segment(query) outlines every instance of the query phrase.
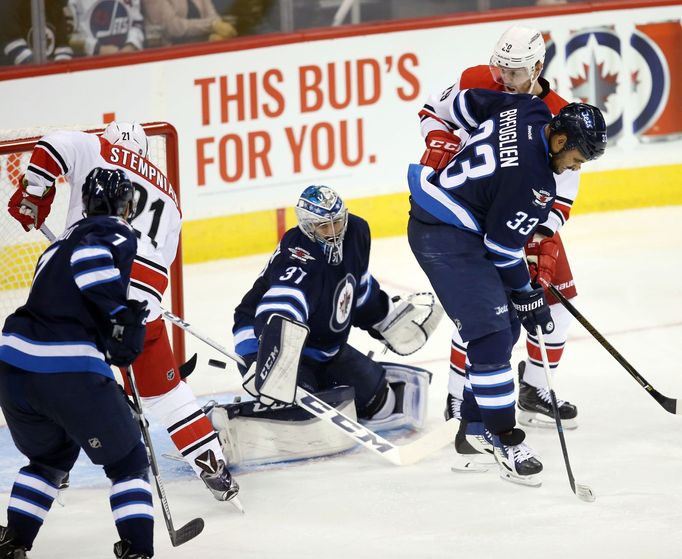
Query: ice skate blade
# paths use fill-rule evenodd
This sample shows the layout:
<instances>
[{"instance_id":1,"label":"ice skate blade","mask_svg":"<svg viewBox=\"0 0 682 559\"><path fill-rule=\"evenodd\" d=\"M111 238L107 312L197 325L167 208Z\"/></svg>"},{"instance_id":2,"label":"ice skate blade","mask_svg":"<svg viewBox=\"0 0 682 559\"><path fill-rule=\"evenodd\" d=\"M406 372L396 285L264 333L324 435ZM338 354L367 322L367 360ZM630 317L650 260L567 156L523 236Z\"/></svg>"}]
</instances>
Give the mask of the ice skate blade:
<instances>
[{"instance_id":1,"label":"ice skate blade","mask_svg":"<svg viewBox=\"0 0 682 559\"><path fill-rule=\"evenodd\" d=\"M500 468L499 473L500 477L504 480L512 483L530 487L540 487L542 484L542 480L539 474L532 475L520 477L521 476L516 476L507 471Z\"/></svg>"},{"instance_id":2,"label":"ice skate blade","mask_svg":"<svg viewBox=\"0 0 682 559\"><path fill-rule=\"evenodd\" d=\"M245 510L238 497L236 495L227 501L232 505L233 506L234 506L236 510L242 514L245 514Z\"/></svg>"},{"instance_id":3,"label":"ice skate blade","mask_svg":"<svg viewBox=\"0 0 682 559\"><path fill-rule=\"evenodd\" d=\"M556 422L553 417L551 418L535 412L528 412L523 410L519 410L518 420L521 425L531 427L546 429L552 429L556 428ZM577 419L562 419L561 421L563 430L574 430L578 428Z\"/></svg>"},{"instance_id":4,"label":"ice skate blade","mask_svg":"<svg viewBox=\"0 0 682 559\"><path fill-rule=\"evenodd\" d=\"M486 455L456 455L455 462L451 467L451 471L457 473L484 473L489 470L490 464L485 462Z\"/></svg>"}]
</instances>

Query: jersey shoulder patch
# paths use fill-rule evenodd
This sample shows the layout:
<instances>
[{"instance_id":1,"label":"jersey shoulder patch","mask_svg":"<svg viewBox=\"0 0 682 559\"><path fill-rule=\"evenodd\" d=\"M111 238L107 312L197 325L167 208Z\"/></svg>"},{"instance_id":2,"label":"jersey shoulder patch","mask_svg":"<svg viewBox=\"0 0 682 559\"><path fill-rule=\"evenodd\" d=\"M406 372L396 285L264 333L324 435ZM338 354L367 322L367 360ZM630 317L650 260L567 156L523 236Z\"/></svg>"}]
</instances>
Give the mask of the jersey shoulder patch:
<instances>
[{"instance_id":1,"label":"jersey shoulder patch","mask_svg":"<svg viewBox=\"0 0 682 559\"><path fill-rule=\"evenodd\" d=\"M316 260L316 257L312 256L309 250L305 248L298 246L290 247L292 246L286 248L289 252L289 259L297 261L306 264L307 262Z\"/></svg>"}]
</instances>

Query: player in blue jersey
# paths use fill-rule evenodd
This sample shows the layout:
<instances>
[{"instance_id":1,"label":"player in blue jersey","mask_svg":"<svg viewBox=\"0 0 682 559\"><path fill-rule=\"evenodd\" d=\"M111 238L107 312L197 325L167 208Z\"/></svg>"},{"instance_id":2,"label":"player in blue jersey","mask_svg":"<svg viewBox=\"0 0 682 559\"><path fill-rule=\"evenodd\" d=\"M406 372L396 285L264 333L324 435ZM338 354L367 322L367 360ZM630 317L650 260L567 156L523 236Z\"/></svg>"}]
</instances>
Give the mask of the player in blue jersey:
<instances>
[{"instance_id":1,"label":"player in blue jersey","mask_svg":"<svg viewBox=\"0 0 682 559\"><path fill-rule=\"evenodd\" d=\"M8 508L8 526L0 528L0 558L23 558L32 545L57 494L59 484L72 468L82 448L94 464L100 464L111 481L110 504L121 541L114 546L115 557L145 559L153 555L153 510L146 449L140 439L140 430L123 393L114 378L110 365L128 366L142 350L147 312L145 303L127 299L130 272L137 245L136 235L127 221L134 213L133 186L123 171L95 168L87 177L82 188L84 218L70 227L43 253L38 261L28 301L7 318L0 339L0 403L15 445L29 460L29 464L21 468L12 488ZM78 555L78 544L74 543L74 555Z\"/></svg>"},{"instance_id":2,"label":"player in blue jersey","mask_svg":"<svg viewBox=\"0 0 682 559\"><path fill-rule=\"evenodd\" d=\"M602 156L606 145L606 127L599 109L585 104L567 104L554 119L545 104L535 96L520 94L515 95L480 89L465 89L455 96L450 111L453 123L470 135L462 149L442 171L411 164L408 174L411 202L408 238L411 248L449 316L468 345L468 360L461 426L455 443L459 452L481 452L495 455L503 478L526 485L539 485L542 466L530 447L524 443L525 433L515 426L514 376L510 364L511 350L520 333L519 320L531 334L539 325L546 334L553 330L552 318L541 287L531 283L522 248L537 226L546 219L556 193L555 176L568 169L577 170L586 162Z\"/></svg>"},{"instance_id":3,"label":"player in blue jersey","mask_svg":"<svg viewBox=\"0 0 682 559\"><path fill-rule=\"evenodd\" d=\"M235 310L234 331L236 352L244 358L245 388L266 404L275 401L291 404L296 384L311 392L326 390L342 385L353 386L358 418L375 430L402 427L420 428L424 422L426 395L430 374L417 368L374 361L348 344L348 336L353 326L366 330L398 354L406 355L420 349L439 322L442 311L434 302L432 294L413 295L403 300L389 298L369 271L370 231L366 221L348 212L344 202L334 190L325 186L308 186L301 195L295 208L299 225L286 232L266 267Z\"/></svg>"}]
</instances>

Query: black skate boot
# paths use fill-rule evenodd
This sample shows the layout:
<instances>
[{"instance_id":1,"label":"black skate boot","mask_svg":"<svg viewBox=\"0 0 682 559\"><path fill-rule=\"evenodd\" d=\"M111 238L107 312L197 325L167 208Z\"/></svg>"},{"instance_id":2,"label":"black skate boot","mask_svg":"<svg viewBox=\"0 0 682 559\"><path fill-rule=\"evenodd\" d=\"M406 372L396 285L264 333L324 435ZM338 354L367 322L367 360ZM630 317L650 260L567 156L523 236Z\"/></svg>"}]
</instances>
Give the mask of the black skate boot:
<instances>
[{"instance_id":1,"label":"black skate boot","mask_svg":"<svg viewBox=\"0 0 682 559\"><path fill-rule=\"evenodd\" d=\"M130 549L131 543L127 540L122 540L114 544L114 554L117 559L150 559L150 556L144 554L134 553L130 553Z\"/></svg>"},{"instance_id":2,"label":"black skate boot","mask_svg":"<svg viewBox=\"0 0 682 559\"><path fill-rule=\"evenodd\" d=\"M518 367L520 384L519 391L519 396L517 404L520 411L519 416L519 423L526 426L549 428L554 428L555 422L549 390L545 388L537 388L523 381L526 362L520 362ZM577 407L569 402L557 398L557 404L563 428L569 430L577 428Z\"/></svg>"},{"instance_id":3,"label":"black skate boot","mask_svg":"<svg viewBox=\"0 0 682 559\"><path fill-rule=\"evenodd\" d=\"M452 395L448 394L446 402L446 406L445 410L444 415L446 421L454 418L461 421L461 407L463 400Z\"/></svg>"},{"instance_id":4,"label":"black skate boot","mask_svg":"<svg viewBox=\"0 0 682 559\"><path fill-rule=\"evenodd\" d=\"M223 459L216 459L215 455L210 449L195 458L195 463L203 470L200 476L217 501L230 501L239 511L244 512L237 496L239 490L239 485L232 477Z\"/></svg>"},{"instance_id":5,"label":"black skate boot","mask_svg":"<svg viewBox=\"0 0 682 559\"><path fill-rule=\"evenodd\" d=\"M14 543L15 535L10 529L0 525L0 559L26 559L27 557L25 548Z\"/></svg>"},{"instance_id":6,"label":"black skate boot","mask_svg":"<svg viewBox=\"0 0 682 559\"><path fill-rule=\"evenodd\" d=\"M491 433L487 430L482 422L471 422L461 419L459 430L455 437L455 448L457 455L455 463L451 468L452 471L459 472L484 472L488 470L488 465L493 463L493 452L494 454L493 442Z\"/></svg>"},{"instance_id":7,"label":"black skate boot","mask_svg":"<svg viewBox=\"0 0 682 559\"><path fill-rule=\"evenodd\" d=\"M542 464L537 458L533 449L524 443L525 433L520 429L514 428L510 434L493 435L494 451L494 456L499 465L500 475L505 480L524 485L538 487L542 483L539 475L543 468Z\"/></svg>"}]
</instances>

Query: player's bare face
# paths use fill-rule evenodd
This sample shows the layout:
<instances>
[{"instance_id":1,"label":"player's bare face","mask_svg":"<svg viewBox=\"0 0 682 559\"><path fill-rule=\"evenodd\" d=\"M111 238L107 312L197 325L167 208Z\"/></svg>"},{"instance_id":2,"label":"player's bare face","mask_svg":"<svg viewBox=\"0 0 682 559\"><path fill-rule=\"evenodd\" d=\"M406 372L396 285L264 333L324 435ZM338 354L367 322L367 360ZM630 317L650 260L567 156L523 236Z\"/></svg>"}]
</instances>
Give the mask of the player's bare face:
<instances>
[{"instance_id":1,"label":"player's bare face","mask_svg":"<svg viewBox=\"0 0 682 559\"><path fill-rule=\"evenodd\" d=\"M582 154L579 149L575 148L568 150L564 150L554 155L550 161L551 168L555 174L561 174L567 170L571 170L575 171L580 170L582 164L586 162L586 158Z\"/></svg>"}]
</instances>

